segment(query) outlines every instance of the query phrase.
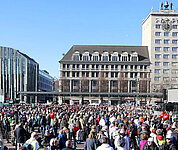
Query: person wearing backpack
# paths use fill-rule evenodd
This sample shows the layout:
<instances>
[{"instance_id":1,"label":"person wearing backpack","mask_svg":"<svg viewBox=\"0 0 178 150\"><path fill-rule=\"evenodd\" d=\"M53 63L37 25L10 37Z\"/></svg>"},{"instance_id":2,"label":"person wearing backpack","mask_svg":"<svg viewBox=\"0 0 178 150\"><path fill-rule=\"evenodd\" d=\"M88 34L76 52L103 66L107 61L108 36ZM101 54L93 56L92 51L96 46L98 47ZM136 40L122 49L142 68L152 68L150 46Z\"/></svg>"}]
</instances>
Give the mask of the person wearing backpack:
<instances>
[{"instance_id":1,"label":"person wearing backpack","mask_svg":"<svg viewBox=\"0 0 178 150\"><path fill-rule=\"evenodd\" d=\"M115 146L117 150L129 150L129 140L126 134L125 135L125 131L126 130L122 129L120 130L120 134L116 137L115 142Z\"/></svg>"}]
</instances>

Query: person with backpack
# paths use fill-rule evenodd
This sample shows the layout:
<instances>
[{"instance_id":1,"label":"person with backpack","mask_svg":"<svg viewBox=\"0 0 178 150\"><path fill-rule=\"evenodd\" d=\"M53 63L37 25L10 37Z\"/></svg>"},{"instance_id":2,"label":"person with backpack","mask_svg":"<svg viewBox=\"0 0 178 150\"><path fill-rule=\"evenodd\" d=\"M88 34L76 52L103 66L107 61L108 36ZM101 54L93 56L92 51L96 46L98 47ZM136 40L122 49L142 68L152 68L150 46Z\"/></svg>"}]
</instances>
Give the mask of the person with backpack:
<instances>
[{"instance_id":1,"label":"person with backpack","mask_svg":"<svg viewBox=\"0 0 178 150\"><path fill-rule=\"evenodd\" d=\"M27 149L28 150L38 150L40 148L39 144L37 140L38 138L38 134L36 132L32 132L31 137L30 139L26 141L24 145Z\"/></svg>"},{"instance_id":2,"label":"person with backpack","mask_svg":"<svg viewBox=\"0 0 178 150\"><path fill-rule=\"evenodd\" d=\"M117 137L116 135L115 143L115 146L117 150L129 150L129 140L126 134L125 135L125 131L126 130L122 129L121 128L120 133Z\"/></svg>"}]
</instances>

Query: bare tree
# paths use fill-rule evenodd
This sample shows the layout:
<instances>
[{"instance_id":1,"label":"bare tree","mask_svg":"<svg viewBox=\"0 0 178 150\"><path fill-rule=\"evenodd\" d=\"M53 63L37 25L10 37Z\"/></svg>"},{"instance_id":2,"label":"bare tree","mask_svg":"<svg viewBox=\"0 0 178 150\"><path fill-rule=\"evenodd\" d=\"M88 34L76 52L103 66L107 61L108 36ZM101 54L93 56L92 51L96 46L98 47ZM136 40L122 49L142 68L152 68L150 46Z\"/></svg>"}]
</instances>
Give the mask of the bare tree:
<instances>
[{"instance_id":1,"label":"bare tree","mask_svg":"<svg viewBox=\"0 0 178 150\"><path fill-rule=\"evenodd\" d=\"M64 92L70 92L70 80L66 79L62 79L61 82L61 91Z\"/></svg>"}]
</instances>

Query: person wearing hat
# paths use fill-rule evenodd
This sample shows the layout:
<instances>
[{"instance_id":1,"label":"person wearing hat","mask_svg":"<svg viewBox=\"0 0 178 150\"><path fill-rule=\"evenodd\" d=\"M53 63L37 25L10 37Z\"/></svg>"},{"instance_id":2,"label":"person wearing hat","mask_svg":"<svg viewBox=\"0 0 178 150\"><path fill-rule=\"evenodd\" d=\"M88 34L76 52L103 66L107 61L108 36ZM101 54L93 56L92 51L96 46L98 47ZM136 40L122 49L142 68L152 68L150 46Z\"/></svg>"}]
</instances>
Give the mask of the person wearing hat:
<instances>
[{"instance_id":1,"label":"person wearing hat","mask_svg":"<svg viewBox=\"0 0 178 150\"><path fill-rule=\"evenodd\" d=\"M172 135L167 135L166 138L166 143L163 144L160 148L160 150L177 150L175 145L173 144L172 139L173 139Z\"/></svg>"},{"instance_id":2,"label":"person wearing hat","mask_svg":"<svg viewBox=\"0 0 178 150\"><path fill-rule=\"evenodd\" d=\"M151 138L148 138L147 143L145 143L141 149L142 150L159 150L157 146L154 142L154 138L153 137L149 137Z\"/></svg>"}]
</instances>

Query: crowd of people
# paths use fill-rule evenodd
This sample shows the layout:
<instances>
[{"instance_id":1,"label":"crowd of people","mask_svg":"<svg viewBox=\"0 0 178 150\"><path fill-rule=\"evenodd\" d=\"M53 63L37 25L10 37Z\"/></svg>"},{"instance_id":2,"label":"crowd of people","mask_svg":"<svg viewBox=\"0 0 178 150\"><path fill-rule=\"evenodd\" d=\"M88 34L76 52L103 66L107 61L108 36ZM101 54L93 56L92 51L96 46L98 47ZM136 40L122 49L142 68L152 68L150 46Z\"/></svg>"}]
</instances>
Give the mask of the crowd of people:
<instances>
[{"instance_id":1,"label":"crowd of people","mask_svg":"<svg viewBox=\"0 0 178 150\"><path fill-rule=\"evenodd\" d=\"M24 104L20 105L5 106L0 108L0 135L1 149L8 149L3 143L3 139L5 139L13 144L17 150L37 150L40 148L50 150L67 150L76 149L77 145L84 142L84 147L81 149L88 150L160 150L174 150L178 149L178 131L175 113L163 111L160 106L139 106L124 104L116 106L106 105L95 106L89 105L69 105L65 104L61 105L29 105Z\"/></svg>"}]
</instances>

